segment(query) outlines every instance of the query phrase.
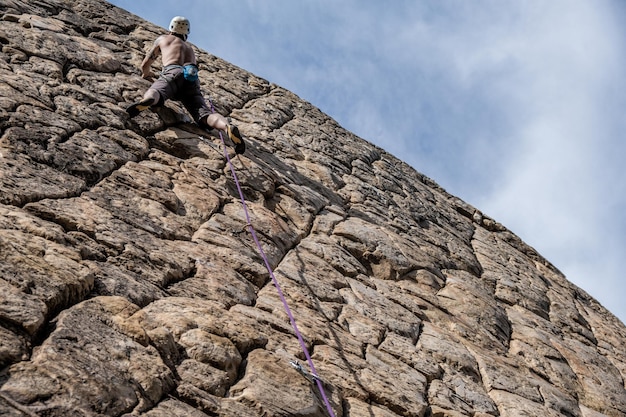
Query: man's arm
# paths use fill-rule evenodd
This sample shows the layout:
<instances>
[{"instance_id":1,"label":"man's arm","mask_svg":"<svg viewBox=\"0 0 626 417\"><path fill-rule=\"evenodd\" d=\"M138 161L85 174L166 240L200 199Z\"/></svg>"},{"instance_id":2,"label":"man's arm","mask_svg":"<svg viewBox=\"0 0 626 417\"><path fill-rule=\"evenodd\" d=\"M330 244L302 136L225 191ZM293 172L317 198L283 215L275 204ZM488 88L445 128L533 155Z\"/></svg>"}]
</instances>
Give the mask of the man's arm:
<instances>
[{"instance_id":1,"label":"man's arm","mask_svg":"<svg viewBox=\"0 0 626 417\"><path fill-rule=\"evenodd\" d=\"M162 37L158 37L155 41L151 49L147 53L141 65L142 77L145 79L150 79L155 77L155 74L151 70L151 66L153 62L157 59L161 52L159 44Z\"/></svg>"}]
</instances>

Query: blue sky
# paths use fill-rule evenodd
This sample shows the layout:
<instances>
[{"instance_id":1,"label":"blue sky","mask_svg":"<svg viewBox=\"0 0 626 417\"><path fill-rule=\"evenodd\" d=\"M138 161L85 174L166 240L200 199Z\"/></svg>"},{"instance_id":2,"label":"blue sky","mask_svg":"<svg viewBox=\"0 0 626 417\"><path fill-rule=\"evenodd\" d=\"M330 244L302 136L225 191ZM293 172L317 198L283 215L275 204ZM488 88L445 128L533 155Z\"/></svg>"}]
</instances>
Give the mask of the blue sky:
<instances>
[{"instance_id":1,"label":"blue sky","mask_svg":"<svg viewBox=\"0 0 626 417\"><path fill-rule=\"evenodd\" d=\"M458 197L505 225L560 269L574 283L588 292L626 323L626 283L623 266L626 255L626 176L624 170L626 119L626 3L621 0L423 0L396 0L387 3L371 0L231 0L209 1L115 0L110 2L165 28L175 14L191 18L190 43L297 94L337 120L343 127L396 155Z\"/></svg>"}]
</instances>

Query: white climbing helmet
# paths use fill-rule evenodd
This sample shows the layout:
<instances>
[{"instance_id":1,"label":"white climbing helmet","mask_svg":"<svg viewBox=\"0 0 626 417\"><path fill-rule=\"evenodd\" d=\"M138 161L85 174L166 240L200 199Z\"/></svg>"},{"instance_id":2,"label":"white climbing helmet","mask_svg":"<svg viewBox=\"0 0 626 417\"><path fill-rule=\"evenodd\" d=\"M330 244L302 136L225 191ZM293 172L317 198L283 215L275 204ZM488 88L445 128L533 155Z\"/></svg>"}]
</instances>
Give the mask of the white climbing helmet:
<instances>
[{"instance_id":1,"label":"white climbing helmet","mask_svg":"<svg viewBox=\"0 0 626 417\"><path fill-rule=\"evenodd\" d=\"M184 17L180 16L175 16L171 21L169 26L169 30L174 33L186 36L190 33L190 23L188 19Z\"/></svg>"}]
</instances>

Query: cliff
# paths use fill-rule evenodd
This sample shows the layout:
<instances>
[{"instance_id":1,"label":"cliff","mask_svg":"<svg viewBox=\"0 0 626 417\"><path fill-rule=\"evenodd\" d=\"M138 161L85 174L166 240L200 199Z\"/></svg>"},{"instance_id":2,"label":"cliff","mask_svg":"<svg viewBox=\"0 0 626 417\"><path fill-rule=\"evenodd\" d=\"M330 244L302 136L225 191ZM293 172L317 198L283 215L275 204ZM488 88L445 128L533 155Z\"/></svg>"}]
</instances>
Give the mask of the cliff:
<instances>
[{"instance_id":1,"label":"cliff","mask_svg":"<svg viewBox=\"0 0 626 417\"><path fill-rule=\"evenodd\" d=\"M131 121L123 109L150 85L136 70L147 49L164 30L100 0L0 0L0 415L15 416L328 416L320 387L291 365L292 360L309 367L277 290L251 236L237 189L216 130L208 133L193 125L181 106L170 101L158 112L147 111ZM213 99L218 112L230 116L248 138L246 154L232 159L257 236L293 315L335 416L550 416L589 417L626 415L626 327L505 227L455 197L395 157L347 131L311 104L280 87L197 49L203 91Z\"/></svg>"}]
</instances>

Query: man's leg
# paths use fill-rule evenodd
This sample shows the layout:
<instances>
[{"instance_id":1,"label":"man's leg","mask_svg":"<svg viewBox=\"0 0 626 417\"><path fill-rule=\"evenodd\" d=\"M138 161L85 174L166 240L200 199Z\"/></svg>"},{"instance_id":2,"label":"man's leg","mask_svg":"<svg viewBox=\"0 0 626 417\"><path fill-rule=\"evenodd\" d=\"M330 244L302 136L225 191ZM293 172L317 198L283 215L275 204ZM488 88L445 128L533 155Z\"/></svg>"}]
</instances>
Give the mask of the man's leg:
<instances>
[{"instance_id":1,"label":"man's leg","mask_svg":"<svg viewBox=\"0 0 626 417\"><path fill-rule=\"evenodd\" d=\"M150 87L144 94L141 100L132 104L125 109L131 118L137 116L140 112L145 110L158 103L160 99L160 95L158 91Z\"/></svg>"},{"instance_id":2,"label":"man's leg","mask_svg":"<svg viewBox=\"0 0 626 417\"><path fill-rule=\"evenodd\" d=\"M211 111L205 101L200 89L200 83L197 81L181 101L197 123L203 125L220 130L226 133L235 146L235 152L242 155L245 151L245 143L237 127L229 124L227 119L219 113Z\"/></svg>"},{"instance_id":3,"label":"man's leg","mask_svg":"<svg viewBox=\"0 0 626 417\"><path fill-rule=\"evenodd\" d=\"M237 127L233 125L229 124L226 118L220 114L216 113L212 113L207 116L201 119L201 121L208 126L225 132L234 144L235 146L235 152L238 154L243 154L245 151L245 143Z\"/></svg>"},{"instance_id":4,"label":"man's leg","mask_svg":"<svg viewBox=\"0 0 626 417\"><path fill-rule=\"evenodd\" d=\"M226 118L220 114L216 113L210 113L207 117L203 119L205 124L210 127L227 132L228 122Z\"/></svg>"}]
</instances>

